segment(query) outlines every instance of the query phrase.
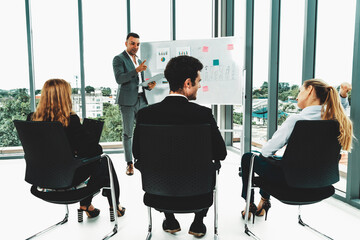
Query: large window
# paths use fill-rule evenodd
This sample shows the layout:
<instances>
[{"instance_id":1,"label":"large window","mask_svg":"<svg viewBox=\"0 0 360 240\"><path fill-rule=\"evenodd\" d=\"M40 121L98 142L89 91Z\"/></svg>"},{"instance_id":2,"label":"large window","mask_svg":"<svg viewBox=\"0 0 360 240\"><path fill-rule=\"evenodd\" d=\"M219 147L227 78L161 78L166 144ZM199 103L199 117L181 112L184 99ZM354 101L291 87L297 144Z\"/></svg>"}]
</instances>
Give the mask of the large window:
<instances>
[{"instance_id":1,"label":"large window","mask_svg":"<svg viewBox=\"0 0 360 240\"><path fill-rule=\"evenodd\" d=\"M104 126L102 136L100 141L105 142L121 141L121 116L118 106L115 102L118 84L116 83L112 66L112 61L115 56L119 54L125 49L126 31L126 1L110 0L105 1L83 1L84 56L86 91L85 97L86 105L86 117L100 119L104 121Z\"/></svg>"},{"instance_id":2,"label":"large window","mask_svg":"<svg viewBox=\"0 0 360 240\"><path fill-rule=\"evenodd\" d=\"M53 78L61 78L71 83L72 88L81 88L80 73L79 40L77 1L47 0L32 0L31 5L33 32L34 63L35 81L35 89L40 90L46 80ZM73 108L82 117L81 108ZM81 101L77 103L81 106Z\"/></svg>"},{"instance_id":3,"label":"large window","mask_svg":"<svg viewBox=\"0 0 360 240\"><path fill-rule=\"evenodd\" d=\"M0 79L1 83L0 90L0 147L13 146L19 146L20 142L17 137L12 120L17 119L25 119L27 114L30 112L29 83L29 78L27 52L26 26L25 7L24 1L0 1L0 29L1 33L0 44L0 66L1 64Z\"/></svg>"},{"instance_id":4,"label":"large window","mask_svg":"<svg viewBox=\"0 0 360 240\"><path fill-rule=\"evenodd\" d=\"M254 1L254 33L253 66L253 100L252 133L252 148L257 149L261 149L262 144L267 140L267 117L268 83L269 52L270 10L270 1Z\"/></svg>"},{"instance_id":5,"label":"large window","mask_svg":"<svg viewBox=\"0 0 360 240\"><path fill-rule=\"evenodd\" d=\"M207 39L212 37L212 1L206 0L196 0L198 1L190 0L183 0L179 1L176 1L176 40L185 39Z\"/></svg>"},{"instance_id":6,"label":"large window","mask_svg":"<svg viewBox=\"0 0 360 240\"><path fill-rule=\"evenodd\" d=\"M240 42L240 47L245 51L245 37L246 17L245 19L246 13L246 0L240 0L235 2L234 3L234 35ZM233 136L233 146L240 149L242 144L243 139L241 139L243 131L243 106L239 105L233 105L233 127L234 131ZM243 64L242 71L245 67L242 59L241 63ZM244 83L245 83L245 78L244 80L242 75L241 77ZM241 88L245 89L245 84ZM239 74L243 75L243 71ZM245 102L242 103L245 104Z\"/></svg>"},{"instance_id":7,"label":"large window","mask_svg":"<svg viewBox=\"0 0 360 240\"><path fill-rule=\"evenodd\" d=\"M147 41L159 41L170 40L170 10L170 0L143 1L145 0L132 0L130 4L131 12L131 31L139 34L142 42Z\"/></svg>"},{"instance_id":8,"label":"large window","mask_svg":"<svg viewBox=\"0 0 360 240\"><path fill-rule=\"evenodd\" d=\"M300 112L297 106L296 97L299 91L299 88L302 83L302 66L303 50L304 28L305 6L305 0L291 1L293 0L281 0L280 33L280 44L279 49L280 53L279 60L279 83L278 94L279 98L278 105L278 125L280 125L292 114Z\"/></svg>"},{"instance_id":9,"label":"large window","mask_svg":"<svg viewBox=\"0 0 360 240\"><path fill-rule=\"evenodd\" d=\"M351 83L352 77L353 48L355 21L355 11L356 1L354 0L343 1L339 0L319 0L318 5L318 14L316 56L315 77L322 79L331 85L337 87L343 82L347 82ZM343 151L339 166L341 179L336 185L336 188L342 191L346 192L347 162L348 153Z\"/></svg>"}]
</instances>

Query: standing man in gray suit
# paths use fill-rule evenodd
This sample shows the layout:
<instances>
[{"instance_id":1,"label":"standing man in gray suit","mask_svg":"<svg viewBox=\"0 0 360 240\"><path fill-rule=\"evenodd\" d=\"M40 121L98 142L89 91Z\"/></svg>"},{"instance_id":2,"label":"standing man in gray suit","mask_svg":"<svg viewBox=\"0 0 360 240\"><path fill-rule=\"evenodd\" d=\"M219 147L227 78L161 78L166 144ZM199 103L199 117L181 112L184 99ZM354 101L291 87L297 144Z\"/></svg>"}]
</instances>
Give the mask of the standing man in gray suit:
<instances>
[{"instance_id":1,"label":"standing man in gray suit","mask_svg":"<svg viewBox=\"0 0 360 240\"><path fill-rule=\"evenodd\" d=\"M138 86L144 81L144 71L148 68L145 64L146 60L141 61L136 54L140 45L139 35L135 33L128 33L125 44L126 48L122 53L114 57L113 62L113 69L116 81L118 85L117 97L116 102L119 106L122 115L123 137L123 143L125 155L125 159L127 163L126 174L130 176L134 174L134 171L132 157L132 141L135 116L139 110L148 105L144 91L153 89L156 84L155 82L149 83L147 87Z\"/></svg>"}]
</instances>

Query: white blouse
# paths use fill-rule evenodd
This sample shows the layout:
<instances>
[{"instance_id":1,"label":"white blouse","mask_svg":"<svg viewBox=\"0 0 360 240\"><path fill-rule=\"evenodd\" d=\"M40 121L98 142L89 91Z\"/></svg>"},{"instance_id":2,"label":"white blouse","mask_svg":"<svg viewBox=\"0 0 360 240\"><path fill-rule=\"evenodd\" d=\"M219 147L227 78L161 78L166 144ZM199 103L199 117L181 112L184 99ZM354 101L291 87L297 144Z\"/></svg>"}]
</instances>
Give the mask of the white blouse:
<instances>
[{"instance_id":1,"label":"white blouse","mask_svg":"<svg viewBox=\"0 0 360 240\"><path fill-rule=\"evenodd\" d=\"M273 135L271 139L263 145L261 152L263 156L268 157L273 155L281 148L286 145L292 132L296 122L300 120L321 120L321 111L322 105L316 105L314 106L310 106L303 109L301 113L292 115L288 118L285 121L278 129Z\"/></svg>"}]
</instances>

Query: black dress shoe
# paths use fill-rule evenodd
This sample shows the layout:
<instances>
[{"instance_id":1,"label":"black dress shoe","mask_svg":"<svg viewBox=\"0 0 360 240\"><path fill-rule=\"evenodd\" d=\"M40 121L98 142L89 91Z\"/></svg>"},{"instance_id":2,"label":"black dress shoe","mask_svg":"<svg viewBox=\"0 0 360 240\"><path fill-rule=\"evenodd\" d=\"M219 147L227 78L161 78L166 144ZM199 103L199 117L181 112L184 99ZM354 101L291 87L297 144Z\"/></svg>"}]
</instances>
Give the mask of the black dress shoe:
<instances>
[{"instance_id":1,"label":"black dress shoe","mask_svg":"<svg viewBox=\"0 0 360 240\"><path fill-rule=\"evenodd\" d=\"M180 225L178 221L176 219L172 220L164 219L163 224L162 226L164 231L170 233L174 233L180 231L181 231Z\"/></svg>"},{"instance_id":2,"label":"black dress shoe","mask_svg":"<svg viewBox=\"0 0 360 240\"><path fill-rule=\"evenodd\" d=\"M204 236L206 233L206 227L204 223L202 222L193 222L190 227L189 232L189 234L194 235L194 236L199 238Z\"/></svg>"}]
</instances>

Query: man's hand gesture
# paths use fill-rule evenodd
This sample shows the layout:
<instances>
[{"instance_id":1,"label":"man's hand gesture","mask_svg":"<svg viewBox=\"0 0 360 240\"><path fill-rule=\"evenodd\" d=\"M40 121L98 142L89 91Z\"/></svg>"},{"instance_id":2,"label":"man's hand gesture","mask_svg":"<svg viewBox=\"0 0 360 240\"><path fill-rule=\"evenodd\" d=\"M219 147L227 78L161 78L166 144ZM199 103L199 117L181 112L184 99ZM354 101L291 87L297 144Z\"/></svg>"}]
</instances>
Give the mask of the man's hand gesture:
<instances>
[{"instance_id":1,"label":"man's hand gesture","mask_svg":"<svg viewBox=\"0 0 360 240\"><path fill-rule=\"evenodd\" d=\"M345 82L341 84L340 89L340 96L344 98L346 98L348 96L348 92L351 91L352 87L350 83Z\"/></svg>"},{"instance_id":2,"label":"man's hand gesture","mask_svg":"<svg viewBox=\"0 0 360 240\"><path fill-rule=\"evenodd\" d=\"M146 60L144 60L136 69L137 72L141 72L146 70L147 68L147 66L145 64Z\"/></svg>"}]
</instances>

